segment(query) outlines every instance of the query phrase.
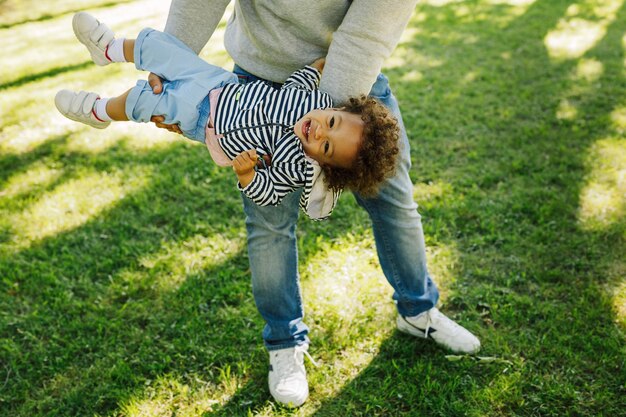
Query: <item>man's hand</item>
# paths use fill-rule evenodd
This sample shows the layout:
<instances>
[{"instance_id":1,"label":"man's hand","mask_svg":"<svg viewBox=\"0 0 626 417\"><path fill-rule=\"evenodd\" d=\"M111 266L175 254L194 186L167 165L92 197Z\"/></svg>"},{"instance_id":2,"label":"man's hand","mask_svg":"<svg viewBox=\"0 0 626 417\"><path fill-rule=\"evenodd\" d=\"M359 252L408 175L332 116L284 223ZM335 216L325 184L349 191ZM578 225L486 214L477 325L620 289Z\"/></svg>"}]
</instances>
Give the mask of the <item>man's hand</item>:
<instances>
[{"instance_id":1,"label":"man's hand","mask_svg":"<svg viewBox=\"0 0 626 417\"><path fill-rule=\"evenodd\" d=\"M251 183L253 179L255 174L254 167L257 165L258 157L255 149L250 149L239 154L233 161L233 168L238 178L239 182L243 188L247 187Z\"/></svg>"},{"instance_id":2,"label":"man's hand","mask_svg":"<svg viewBox=\"0 0 626 417\"><path fill-rule=\"evenodd\" d=\"M325 57L318 59L311 64L309 65L315 68L321 73L322 73L325 65Z\"/></svg>"},{"instance_id":3,"label":"man's hand","mask_svg":"<svg viewBox=\"0 0 626 417\"><path fill-rule=\"evenodd\" d=\"M156 115L151 117L151 121L155 123L156 127L165 129L171 132L182 134L180 127L176 124L164 124L165 117L161 115ZM151 72L148 77L148 82L152 89L154 94L160 94L163 90L163 86L162 79L157 75Z\"/></svg>"},{"instance_id":4,"label":"man's hand","mask_svg":"<svg viewBox=\"0 0 626 417\"><path fill-rule=\"evenodd\" d=\"M162 80L159 76L154 73L150 72L148 78L148 82L152 89L154 94L160 94L162 91L163 87Z\"/></svg>"}]
</instances>

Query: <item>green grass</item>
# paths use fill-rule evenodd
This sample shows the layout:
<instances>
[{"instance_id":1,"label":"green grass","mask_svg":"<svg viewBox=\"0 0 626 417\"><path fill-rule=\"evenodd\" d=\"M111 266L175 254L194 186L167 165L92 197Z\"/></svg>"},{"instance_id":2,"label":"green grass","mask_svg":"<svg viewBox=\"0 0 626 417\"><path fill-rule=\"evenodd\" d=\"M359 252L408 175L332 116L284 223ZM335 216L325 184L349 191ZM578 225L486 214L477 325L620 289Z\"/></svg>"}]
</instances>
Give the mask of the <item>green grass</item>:
<instances>
[{"instance_id":1,"label":"green grass","mask_svg":"<svg viewBox=\"0 0 626 417\"><path fill-rule=\"evenodd\" d=\"M479 356L498 358L492 362L450 357L442 349L396 332L391 292L380 270L367 216L346 193L330 221L316 223L302 219L299 225L300 270L314 357L320 366L308 366L312 397L301 409L291 410L274 405L266 386L267 358L260 336L263 324L252 299L241 204L232 173L210 163L205 148L150 126L118 125L101 132L65 120L54 110L53 97L59 88L96 90L105 95L121 93L138 77L131 66L94 67L70 30L71 14L87 7L121 34L134 34L144 26L164 27L169 1L79 1L45 2L0 0L0 204L0 416L64 416L620 416L626 409L625 337L626 321L626 36L626 6L622 0L522 0L422 1L385 70L399 99L412 146L414 191L423 219L431 272L442 290L442 309L478 335L484 347ZM231 65L220 44L222 26L202 56L220 65Z\"/></svg>"}]
</instances>

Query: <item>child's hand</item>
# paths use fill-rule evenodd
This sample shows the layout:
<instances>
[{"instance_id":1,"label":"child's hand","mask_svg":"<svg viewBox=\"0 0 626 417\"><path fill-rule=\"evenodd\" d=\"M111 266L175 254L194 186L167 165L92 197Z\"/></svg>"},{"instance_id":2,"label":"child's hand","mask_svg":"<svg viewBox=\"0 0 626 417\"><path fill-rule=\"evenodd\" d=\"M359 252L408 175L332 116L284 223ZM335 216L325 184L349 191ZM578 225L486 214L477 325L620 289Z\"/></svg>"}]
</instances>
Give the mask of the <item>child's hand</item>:
<instances>
[{"instance_id":1,"label":"child's hand","mask_svg":"<svg viewBox=\"0 0 626 417\"><path fill-rule=\"evenodd\" d=\"M250 149L239 154L233 161L233 169L237 176L242 187L246 188L245 187L250 184L255 175L254 168L258 162L258 157L255 149Z\"/></svg>"},{"instance_id":2,"label":"child's hand","mask_svg":"<svg viewBox=\"0 0 626 417\"><path fill-rule=\"evenodd\" d=\"M323 70L325 65L325 57L323 57L318 59L311 64L309 65L317 69L320 73L324 71Z\"/></svg>"}]
</instances>

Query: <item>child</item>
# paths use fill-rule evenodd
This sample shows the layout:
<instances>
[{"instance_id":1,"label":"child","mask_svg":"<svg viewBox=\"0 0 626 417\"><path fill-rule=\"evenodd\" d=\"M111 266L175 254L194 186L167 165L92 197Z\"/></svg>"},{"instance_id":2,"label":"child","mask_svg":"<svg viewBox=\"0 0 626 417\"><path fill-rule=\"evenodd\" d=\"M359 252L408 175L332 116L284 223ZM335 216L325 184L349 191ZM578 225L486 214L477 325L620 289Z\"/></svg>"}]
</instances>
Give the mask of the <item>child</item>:
<instances>
[{"instance_id":1,"label":"child","mask_svg":"<svg viewBox=\"0 0 626 417\"><path fill-rule=\"evenodd\" d=\"M155 95L146 81L139 80L136 86L118 97L100 98L96 93L59 91L55 98L56 107L64 116L97 128L106 128L112 121L148 122L153 115L164 115L166 124L177 124L185 137L205 143L214 161L221 166L232 165L239 181L238 188L258 205L276 205L291 191L304 186L300 205L310 218L321 219L330 215L341 190L346 187L366 195L375 193L379 184L393 173L398 152L398 123L382 105L367 97L352 98L343 108L333 108L330 96L316 89L324 63L323 58L293 73L279 90L261 81L239 86L236 75L221 68L208 64L175 37L149 28L142 30L136 39L115 39L112 31L89 14L82 12L73 17L73 28L78 40L86 46L95 64L103 66L113 62L134 62L137 69L151 71L165 80L162 94ZM267 169L256 169L258 161L272 161Z\"/></svg>"}]
</instances>

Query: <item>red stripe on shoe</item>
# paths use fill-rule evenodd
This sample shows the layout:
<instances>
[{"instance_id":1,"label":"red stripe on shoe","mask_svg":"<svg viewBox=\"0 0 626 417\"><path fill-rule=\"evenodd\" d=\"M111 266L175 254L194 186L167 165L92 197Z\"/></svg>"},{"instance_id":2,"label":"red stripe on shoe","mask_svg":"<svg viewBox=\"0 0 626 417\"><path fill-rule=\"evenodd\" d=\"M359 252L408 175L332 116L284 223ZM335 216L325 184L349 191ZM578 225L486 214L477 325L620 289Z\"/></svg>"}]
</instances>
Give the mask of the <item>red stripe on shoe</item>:
<instances>
[{"instance_id":1,"label":"red stripe on shoe","mask_svg":"<svg viewBox=\"0 0 626 417\"><path fill-rule=\"evenodd\" d=\"M109 45L107 45L104 52L105 58L109 60L111 62L113 62L111 58L109 57L108 53Z\"/></svg>"},{"instance_id":2,"label":"red stripe on shoe","mask_svg":"<svg viewBox=\"0 0 626 417\"><path fill-rule=\"evenodd\" d=\"M105 121L99 118L97 114L96 115L95 107L95 103L94 106L92 109L92 115L99 121L103 123L105 123Z\"/></svg>"}]
</instances>

